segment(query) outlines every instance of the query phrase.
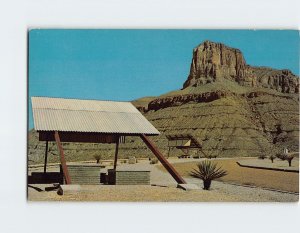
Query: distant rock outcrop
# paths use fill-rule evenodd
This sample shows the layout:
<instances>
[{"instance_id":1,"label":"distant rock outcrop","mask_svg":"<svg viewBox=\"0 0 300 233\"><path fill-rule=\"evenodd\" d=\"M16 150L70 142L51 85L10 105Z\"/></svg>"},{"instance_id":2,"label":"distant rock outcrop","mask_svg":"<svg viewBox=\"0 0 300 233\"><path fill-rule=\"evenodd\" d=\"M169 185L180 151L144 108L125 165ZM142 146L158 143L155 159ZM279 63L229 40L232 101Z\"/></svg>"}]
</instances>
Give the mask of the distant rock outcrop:
<instances>
[{"instance_id":1,"label":"distant rock outcrop","mask_svg":"<svg viewBox=\"0 0 300 233\"><path fill-rule=\"evenodd\" d=\"M157 98L149 102L148 107L149 108L141 107L137 107L137 109L143 113L145 113L152 110L156 111L164 108L178 106L189 103L189 102L198 103L203 103L210 102L223 98L229 97L231 96L251 98L256 98L260 96L277 97L279 96L274 94L264 92L262 91L255 91L247 93L240 94L240 95L233 92L228 92L224 91L220 91L200 93L201 94L187 94L183 95L169 96L161 98ZM286 96L281 96L281 98L290 99L292 99L292 97Z\"/></svg>"},{"instance_id":2,"label":"distant rock outcrop","mask_svg":"<svg viewBox=\"0 0 300 233\"><path fill-rule=\"evenodd\" d=\"M209 41L205 41L193 50L193 56L191 64L190 73L183 87L204 85L205 84L226 79L237 82L239 85L253 87L261 87L273 89L283 93L299 93L299 78L290 71L288 70L279 70L263 67L252 67L246 64L246 62L240 50L226 46L223 44Z\"/></svg>"}]
</instances>

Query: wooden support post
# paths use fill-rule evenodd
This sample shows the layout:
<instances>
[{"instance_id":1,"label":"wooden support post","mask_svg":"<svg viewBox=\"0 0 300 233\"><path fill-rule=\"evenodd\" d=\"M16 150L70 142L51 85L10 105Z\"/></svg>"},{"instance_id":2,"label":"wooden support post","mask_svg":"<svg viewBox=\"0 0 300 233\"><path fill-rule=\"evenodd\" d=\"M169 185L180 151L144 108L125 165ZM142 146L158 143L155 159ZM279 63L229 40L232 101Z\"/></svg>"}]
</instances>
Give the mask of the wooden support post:
<instances>
[{"instance_id":1,"label":"wooden support post","mask_svg":"<svg viewBox=\"0 0 300 233\"><path fill-rule=\"evenodd\" d=\"M143 134L140 135L141 138L147 146L153 153L158 159L166 169L176 181L176 182L180 184L184 184L186 183L185 181L175 169L167 160L161 153L158 149L154 144L154 143L150 141L148 137Z\"/></svg>"},{"instance_id":2,"label":"wooden support post","mask_svg":"<svg viewBox=\"0 0 300 233\"><path fill-rule=\"evenodd\" d=\"M114 170L116 170L117 165L118 153L119 143L119 139L120 139L118 135L117 139L115 151L114 166Z\"/></svg>"},{"instance_id":3,"label":"wooden support post","mask_svg":"<svg viewBox=\"0 0 300 233\"><path fill-rule=\"evenodd\" d=\"M71 184L71 181L68 170L65 159L64 154L64 153L61 143L58 131L57 132L56 130L54 135L57 145L60 156L60 159L63 172L66 184Z\"/></svg>"},{"instance_id":4,"label":"wooden support post","mask_svg":"<svg viewBox=\"0 0 300 233\"><path fill-rule=\"evenodd\" d=\"M44 174L46 174L47 162L48 147L48 141L46 141L45 157L44 164Z\"/></svg>"}]
</instances>

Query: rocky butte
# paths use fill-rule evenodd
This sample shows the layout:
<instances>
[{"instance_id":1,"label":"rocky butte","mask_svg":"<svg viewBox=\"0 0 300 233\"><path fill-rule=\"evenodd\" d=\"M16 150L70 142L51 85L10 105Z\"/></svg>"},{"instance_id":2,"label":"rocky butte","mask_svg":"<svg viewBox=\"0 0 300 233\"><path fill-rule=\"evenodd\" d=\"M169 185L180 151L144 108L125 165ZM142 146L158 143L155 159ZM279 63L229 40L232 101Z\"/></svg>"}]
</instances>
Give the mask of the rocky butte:
<instances>
[{"instance_id":1,"label":"rocky butte","mask_svg":"<svg viewBox=\"0 0 300 233\"><path fill-rule=\"evenodd\" d=\"M232 81L242 86L253 87L261 87L273 89L283 93L299 93L299 78L297 77L288 70L277 70L261 67L252 67L246 64L246 62L240 50L228 47L220 43L217 43L206 41L193 50L193 57L190 70L190 73L186 81L183 86L185 88L189 86L197 86L218 81L222 81L224 79Z\"/></svg>"},{"instance_id":2,"label":"rocky butte","mask_svg":"<svg viewBox=\"0 0 300 233\"><path fill-rule=\"evenodd\" d=\"M292 151L298 151L299 125L299 77L288 70L278 70L265 67L254 67L247 64L241 51L222 44L209 41L205 41L193 49L190 72L181 90L176 90L157 97L145 97L132 102L162 134L153 139L163 153L167 154L167 143L166 134L191 133L202 143L204 152L209 155L223 157L252 156L267 155L280 151L285 147ZM86 145L68 143L64 145L68 161L93 159L93 153L101 153L104 158L113 157L113 148L105 145L95 145L92 150ZM144 157L152 155L138 138L126 137L126 143L120 146L120 156L126 157L131 156ZM43 144L39 143L34 132L30 132L29 139L29 161L36 162L42 161L44 151ZM171 151L171 155L177 155L183 153L176 149ZM59 158L53 155L51 162Z\"/></svg>"}]
</instances>

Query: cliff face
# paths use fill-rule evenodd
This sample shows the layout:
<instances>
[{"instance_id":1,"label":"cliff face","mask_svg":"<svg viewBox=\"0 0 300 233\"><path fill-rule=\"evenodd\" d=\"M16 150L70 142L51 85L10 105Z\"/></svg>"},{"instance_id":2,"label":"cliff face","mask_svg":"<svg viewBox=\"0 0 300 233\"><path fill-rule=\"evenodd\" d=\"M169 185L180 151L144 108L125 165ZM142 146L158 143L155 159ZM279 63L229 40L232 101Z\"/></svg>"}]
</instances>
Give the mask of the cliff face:
<instances>
[{"instance_id":1,"label":"cliff face","mask_svg":"<svg viewBox=\"0 0 300 233\"><path fill-rule=\"evenodd\" d=\"M291 71L287 70L276 70L268 68L256 67L248 67L248 72L249 76L245 78L247 83L251 82L252 87L261 87L273 89L283 93L299 93L299 77L295 76Z\"/></svg>"},{"instance_id":2,"label":"cliff face","mask_svg":"<svg viewBox=\"0 0 300 233\"><path fill-rule=\"evenodd\" d=\"M223 91L219 90L221 91L207 92L199 94L189 94L157 98L149 102L148 108L137 106L137 109L141 112L146 113L152 110L156 111L160 110L164 108L180 106L189 103L205 103L214 101L222 98L233 97L250 99L255 98L261 97L276 98L278 97L284 99L292 100L297 101L293 97L285 95L286 96L279 96L275 94L271 93L266 93L262 91L256 91L239 94L233 92Z\"/></svg>"},{"instance_id":3,"label":"cliff face","mask_svg":"<svg viewBox=\"0 0 300 233\"><path fill-rule=\"evenodd\" d=\"M252 67L246 64L244 57L240 50L228 47L220 43L216 43L208 41L205 41L193 50L193 56L191 64L190 73L186 81L183 86L183 88L202 85L225 79L233 81L243 86L254 87L261 87L273 89L283 93L299 93L299 78L297 77L288 70L277 70L261 67Z\"/></svg>"}]
</instances>

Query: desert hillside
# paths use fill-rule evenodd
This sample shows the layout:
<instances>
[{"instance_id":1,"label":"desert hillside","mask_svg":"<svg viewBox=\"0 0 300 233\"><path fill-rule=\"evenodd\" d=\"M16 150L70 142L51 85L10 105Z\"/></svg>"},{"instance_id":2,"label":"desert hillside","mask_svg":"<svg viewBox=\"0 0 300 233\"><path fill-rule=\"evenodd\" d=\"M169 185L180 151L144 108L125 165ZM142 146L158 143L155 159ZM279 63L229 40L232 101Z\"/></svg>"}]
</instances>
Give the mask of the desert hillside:
<instances>
[{"instance_id":1,"label":"desert hillside","mask_svg":"<svg viewBox=\"0 0 300 233\"><path fill-rule=\"evenodd\" d=\"M206 41L193 49L190 72L181 90L176 90L157 97L145 97L132 102L162 134L152 138L164 154L167 154L167 143L166 134L191 133L202 143L204 151L208 154L223 157L250 156L257 156L263 154L275 153L285 147L292 151L298 151L299 125L299 77L288 70L277 70L265 67L253 67L247 64L240 50L218 43ZM113 145L80 144L76 143L63 143L68 161L93 159L94 154L101 154L103 158L114 157ZM120 146L120 157L126 157L131 156L142 157L153 156L139 138L126 137L126 143ZM29 163L39 163L43 161L45 145L37 140L37 132L29 131ZM58 161L57 153L55 144L50 144L50 161ZM171 155L177 155L183 152L178 150L172 150Z\"/></svg>"}]
</instances>

